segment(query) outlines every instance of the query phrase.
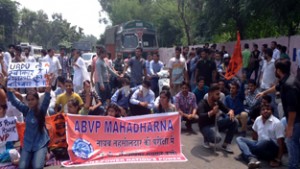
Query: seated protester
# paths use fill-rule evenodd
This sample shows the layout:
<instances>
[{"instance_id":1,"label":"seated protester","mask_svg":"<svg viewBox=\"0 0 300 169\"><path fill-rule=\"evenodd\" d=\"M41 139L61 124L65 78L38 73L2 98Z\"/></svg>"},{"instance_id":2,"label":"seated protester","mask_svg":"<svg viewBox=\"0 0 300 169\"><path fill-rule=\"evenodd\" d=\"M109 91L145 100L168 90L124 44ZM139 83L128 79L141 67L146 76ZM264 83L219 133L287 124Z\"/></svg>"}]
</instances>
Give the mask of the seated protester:
<instances>
[{"instance_id":1,"label":"seated protester","mask_svg":"<svg viewBox=\"0 0 300 169\"><path fill-rule=\"evenodd\" d=\"M139 115L150 114L152 109L154 108L154 100L155 96L153 91L151 90L150 89L151 85L150 81L146 80L144 80L141 87L135 91L132 95L130 99L130 109L131 115Z\"/></svg>"},{"instance_id":2,"label":"seated protester","mask_svg":"<svg viewBox=\"0 0 300 169\"><path fill-rule=\"evenodd\" d=\"M261 105L261 114L255 121L253 126L254 134L253 140L249 139L250 138L238 137L235 139L242 153L239 157L235 158L239 160L243 159L248 162L248 168L251 169L259 168L260 163L257 158L266 160L270 161L270 167L276 167L280 166L283 153L284 137L284 127L280 120L273 116L273 108L269 105Z\"/></svg>"},{"instance_id":3,"label":"seated protester","mask_svg":"<svg viewBox=\"0 0 300 169\"><path fill-rule=\"evenodd\" d=\"M157 97L156 98L154 102L155 107L157 107L159 105L160 95ZM168 86L162 86L162 90L160 91L165 90L170 92L170 87ZM171 95L170 102L171 103L173 104L174 102L174 99Z\"/></svg>"},{"instance_id":4,"label":"seated protester","mask_svg":"<svg viewBox=\"0 0 300 169\"><path fill-rule=\"evenodd\" d=\"M199 103L198 107L197 112L199 116L199 128L204 138L204 143L203 147L210 148L210 143L218 144L222 139L220 133L217 132L217 130L227 130L224 142L222 145L223 150L229 153L233 153L233 151L227 146L231 143L237 128L238 124L234 117L234 111L225 106L220 100L220 88L216 85L212 85L208 92L208 99L204 99ZM221 110L222 114L218 115ZM217 129L214 127L217 126Z\"/></svg>"},{"instance_id":5,"label":"seated protester","mask_svg":"<svg viewBox=\"0 0 300 169\"><path fill-rule=\"evenodd\" d=\"M225 97L226 95L221 91L221 87L220 89L220 100L224 105L225 103ZM207 100L208 98L208 93L205 94L203 99ZM219 87L219 84L217 83L213 83L209 86L213 86L218 85Z\"/></svg>"},{"instance_id":6,"label":"seated protester","mask_svg":"<svg viewBox=\"0 0 300 169\"><path fill-rule=\"evenodd\" d=\"M194 95L195 94L197 102L197 105L204 97L204 96L208 91L209 87L205 85L204 79L203 77L199 77L197 82L197 86L193 91Z\"/></svg>"},{"instance_id":7,"label":"seated protester","mask_svg":"<svg viewBox=\"0 0 300 169\"><path fill-rule=\"evenodd\" d=\"M89 80L85 80L83 83L83 90L80 91L79 94L84 103L84 109L87 110L88 110L87 113L89 115L104 115L104 109L102 106L101 98L98 95L94 90L91 90L91 84ZM94 106L93 104L93 100L96 104Z\"/></svg>"},{"instance_id":8,"label":"seated protester","mask_svg":"<svg viewBox=\"0 0 300 169\"><path fill-rule=\"evenodd\" d=\"M272 97L269 95L264 95L261 100L261 101L256 103L256 106L255 104L252 110L250 110L249 114L249 118L250 122L247 123L250 124L248 123L253 124L257 117L260 116L261 108L262 105L271 105L272 101Z\"/></svg>"},{"instance_id":9,"label":"seated protester","mask_svg":"<svg viewBox=\"0 0 300 169\"><path fill-rule=\"evenodd\" d=\"M106 113L106 116L116 117L117 118L121 117L121 113L122 115L121 111L120 106L119 106L115 104L111 104L109 105L108 105L107 109L105 115Z\"/></svg>"},{"instance_id":10,"label":"seated protester","mask_svg":"<svg viewBox=\"0 0 300 169\"><path fill-rule=\"evenodd\" d=\"M54 110L56 99L56 97L54 91L51 90L50 93L51 98L47 113L49 114L47 115L51 115L55 114L55 110ZM45 96L45 87L41 87L37 89L39 95L40 101L40 107L41 105L41 104ZM26 104L26 101L25 102Z\"/></svg>"},{"instance_id":11,"label":"seated protester","mask_svg":"<svg viewBox=\"0 0 300 169\"><path fill-rule=\"evenodd\" d=\"M230 93L227 87L226 86L225 80L219 80L218 84L220 88L221 93L224 93L225 96L229 95Z\"/></svg>"},{"instance_id":12,"label":"seated protester","mask_svg":"<svg viewBox=\"0 0 300 169\"><path fill-rule=\"evenodd\" d=\"M89 110L84 108L84 106L82 109L79 103L79 101L74 98L73 98L69 100L68 99L67 106L69 115L70 114L79 114L84 115L88 114Z\"/></svg>"},{"instance_id":13,"label":"seated protester","mask_svg":"<svg viewBox=\"0 0 300 169\"><path fill-rule=\"evenodd\" d=\"M258 101L259 100L255 98L256 96L259 92L257 88L256 89L256 84L255 80L251 79L248 82L248 91L247 89L245 99L246 103L245 105L248 110L248 112L252 110L257 103Z\"/></svg>"},{"instance_id":14,"label":"seated protester","mask_svg":"<svg viewBox=\"0 0 300 169\"><path fill-rule=\"evenodd\" d=\"M0 165L1 167L1 163L6 163L10 162L14 165L18 165L20 157L20 155L16 149L14 149L14 146L12 141L10 141L0 140ZM4 118L8 116L6 116L7 105L5 104L1 104L0 107L0 118Z\"/></svg>"},{"instance_id":15,"label":"seated protester","mask_svg":"<svg viewBox=\"0 0 300 169\"><path fill-rule=\"evenodd\" d=\"M115 92L111 98L111 103L118 104L116 105L120 106L123 112L128 112L129 104L130 97L133 92L134 88L131 89L130 86L130 82L128 78L122 78L122 87Z\"/></svg>"},{"instance_id":16,"label":"seated protester","mask_svg":"<svg viewBox=\"0 0 300 169\"><path fill-rule=\"evenodd\" d=\"M192 123L198 122L197 121L197 119L198 117L196 113L197 113L197 108L196 97L193 92L189 92L189 84L184 82L182 82L181 86L181 90L175 97L175 105L177 110L182 117L183 120L186 121L185 126L186 126L188 131L195 134L194 130L192 128Z\"/></svg>"},{"instance_id":17,"label":"seated protester","mask_svg":"<svg viewBox=\"0 0 300 169\"><path fill-rule=\"evenodd\" d=\"M65 92L57 97L55 105L55 109L54 109L56 113L60 113L62 112L67 113L67 104L70 99L74 98L78 100L80 104L80 106L84 106L82 105L84 104L81 98L78 94L73 91L73 84L72 80L68 79L65 82Z\"/></svg>"},{"instance_id":18,"label":"seated protester","mask_svg":"<svg viewBox=\"0 0 300 169\"><path fill-rule=\"evenodd\" d=\"M4 102L3 103L1 102L0 104L5 104L7 107L6 111L5 116L10 117L15 116L17 117L17 121L19 122L23 122L24 118L23 120L23 115L16 107L12 105L10 101L7 99L6 94L7 91L6 88L1 85L0 88L0 99L1 97ZM15 94L18 99L22 100L23 98L21 94L16 92Z\"/></svg>"},{"instance_id":19,"label":"seated protester","mask_svg":"<svg viewBox=\"0 0 300 169\"><path fill-rule=\"evenodd\" d=\"M170 91L166 90L162 90L160 93L159 97L160 97L159 101L159 105L154 107L154 113L160 113L171 112L175 112L176 110L175 104L174 106L170 101L172 97Z\"/></svg>"},{"instance_id":20,"label":"seated protester","mask_svg":"<svg viewBox=\"0 0 300 169\"><path fill-rule=\"evenodd\" d=\"M56 96L57 96L65 92L65 83L66 79L62 76L58 76L57 79L57 87L55 91L54 91Z\"/></svg>"},{"instance_id":21,"label":"seated protester","mask_svg":"<svg viewBox=\"0 0 300 169\"><path fill-rule=\"evenodd\" d=\"M240 134L243 136L246 136L247 129L248 113L244 111L244 104L243 104L245 97L244 87L244 83L243 81L240 88L239 84L237 82L233 81L230 85L230 95L226 96L225 101L225 105L229 108L233 110L236 118L241 122L241 130Z\"/></svg>"}]
</instances>

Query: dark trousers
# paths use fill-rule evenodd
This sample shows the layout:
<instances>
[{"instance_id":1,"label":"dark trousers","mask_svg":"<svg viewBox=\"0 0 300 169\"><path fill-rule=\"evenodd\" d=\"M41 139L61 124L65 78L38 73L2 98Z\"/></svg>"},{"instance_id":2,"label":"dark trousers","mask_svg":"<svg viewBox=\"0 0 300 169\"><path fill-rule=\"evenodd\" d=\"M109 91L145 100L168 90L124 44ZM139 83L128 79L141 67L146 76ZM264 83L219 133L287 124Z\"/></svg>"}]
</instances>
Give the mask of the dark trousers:
<instances>
[{"instance_id":1,"label":"dark trousers","mask_svg":"<svg viewBox=\"0 0 300 169\"><path fill-rule=\"evenodd\" d=\"M224 118L220 118L217 122L217 126L219 131L223 131L227 130L225 138L224 143L230 144L231 143L238 126L238 122L236 120L232 121L228 118L230 117L226 117ZM200 132L202 133L205 142L215 143L215 140L217 144L218 143L222 140L220 133L216 131L215 127L214 125L210 125L202 127L201 128L199 124Z\"/></svg>"},{"instance_id":2,"label":"dark trousers","mask_svg":"<svg viewBox=\"0 0 300 169\"><path fill-rule=\"evenodd\" d=\"M155 97L157 97L159 94L159 83L158 85L159 78L157 77L152 77L151 80L151 90L155 93Z\"/></svg>"},{"instance_id":3,"label":"dark trousers","mask_svg":"<svg viewBox=\"0 0 300 169\"><path fill-rule=\"evenodd\" d=\"M253 70L255 74L255 78L254 79L256 83L258 77L259 67L255 68L253 68L248 70L247 79L250 79L253 72Z\"/></svg>"},{"instance_id":4,"label":"dark trousers","mask_svg":"<svg viewBox=\"0 0 300 169\"><path fill-rule=\"evenodd\" d=\"M145 107L139 105L135 105L131 104L129 105L130 109L130 115L134 116L141 115L151 114L151 110Z\"/></svg>"}]
</instances>

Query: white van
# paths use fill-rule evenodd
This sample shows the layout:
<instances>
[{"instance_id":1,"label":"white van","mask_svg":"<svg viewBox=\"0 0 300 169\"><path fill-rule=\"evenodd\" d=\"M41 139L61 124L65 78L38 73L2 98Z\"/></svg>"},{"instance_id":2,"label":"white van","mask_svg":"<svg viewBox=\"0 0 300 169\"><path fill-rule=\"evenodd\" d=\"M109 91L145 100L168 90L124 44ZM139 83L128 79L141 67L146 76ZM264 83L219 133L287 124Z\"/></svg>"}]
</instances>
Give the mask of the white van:
<instances>
[{"instance_id":1,"label":"white van","mask_svg":"<svg viewBox=\"0 0 300 169\"><path fill-rule=\"evenodd\" d=\"M24 55L23 51L24 49L29 47L30 49L30 55L33 56L37 61L40 56L41 58L41 50L43 49L42 46L32 45L28 44L30 43L24 42L26 43L22 42L24 43L20 43L20 45L22 49L22 55Z\"/></svg>"}]
</instances>

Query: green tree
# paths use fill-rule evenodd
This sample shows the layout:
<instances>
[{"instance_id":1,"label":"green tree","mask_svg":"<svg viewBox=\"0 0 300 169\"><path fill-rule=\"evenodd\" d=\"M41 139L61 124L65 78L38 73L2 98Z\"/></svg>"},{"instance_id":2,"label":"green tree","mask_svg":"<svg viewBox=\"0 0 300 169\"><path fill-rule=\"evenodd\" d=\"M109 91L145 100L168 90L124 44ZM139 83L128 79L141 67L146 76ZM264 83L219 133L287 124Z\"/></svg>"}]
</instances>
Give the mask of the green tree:
<instances>
[{"instance_id":1,"label":"green tree","mask_svg":"<svg viewBox=\"0 0 300 169\"><path fill-rule=\"evenodd\" d=\"M10 0L0 0L0 29L1 35L0 42L0 46L6 46L11 43L15 43L15 38L16 40L15 33L16 29L18 25L18 10L17 12L18 3Z\"/></svg>"}]
</instances>

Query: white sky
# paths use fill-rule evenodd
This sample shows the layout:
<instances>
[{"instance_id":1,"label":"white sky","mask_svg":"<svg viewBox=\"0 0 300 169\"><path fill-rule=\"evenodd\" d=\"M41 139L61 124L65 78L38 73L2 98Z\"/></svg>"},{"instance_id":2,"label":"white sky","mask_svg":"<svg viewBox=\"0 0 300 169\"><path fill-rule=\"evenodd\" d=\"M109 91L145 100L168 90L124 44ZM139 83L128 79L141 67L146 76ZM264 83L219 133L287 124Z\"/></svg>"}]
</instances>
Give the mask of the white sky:
<instances>
[{"instance_id":1,"label":"white sky","mask_svg":"<svg viewBox=\"0 0 300 169\"><path fill-rule=\"evenodd\" d=\"M33 11L43 10L47 14L49 19L52 20L51 15L54 13L61 13L63 18L67 20L72 26L76 25L84 29L84 33L87 35L91 34L98 38L99 38L100 34L104 33L106 25L98 23L99 17L99 13L101 9L102 9L98 0L15 0L21 4L20 9L25 7Z\"/></svg>"}]
</instances>

